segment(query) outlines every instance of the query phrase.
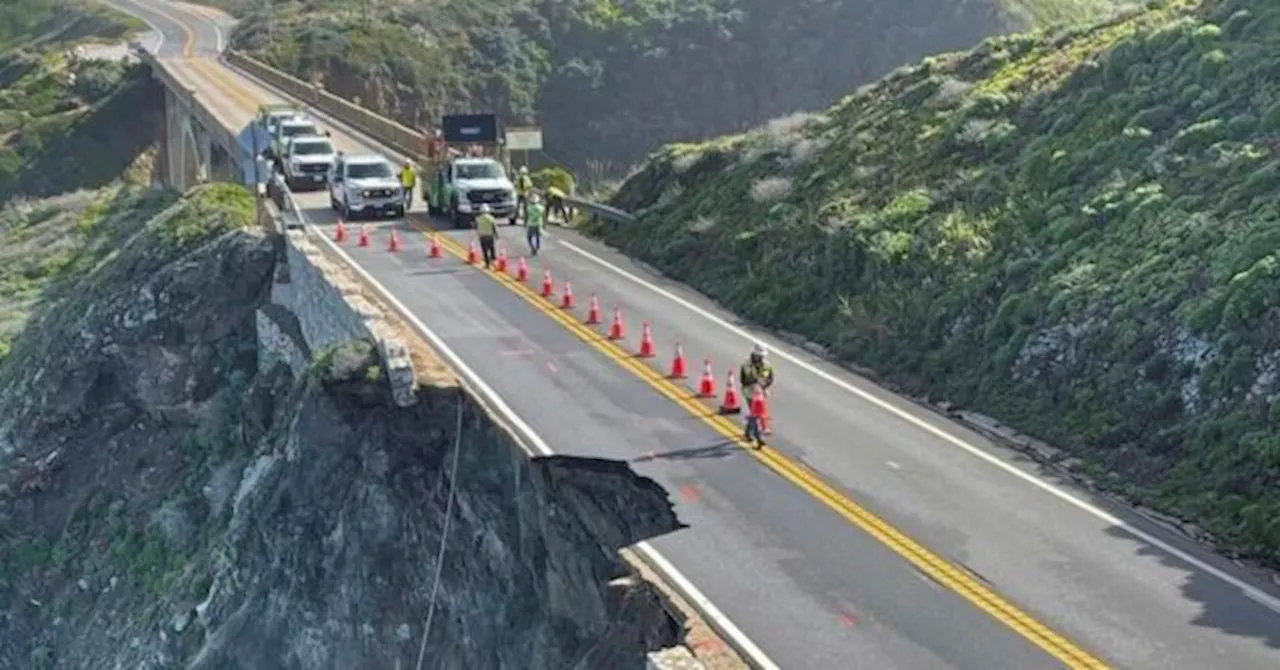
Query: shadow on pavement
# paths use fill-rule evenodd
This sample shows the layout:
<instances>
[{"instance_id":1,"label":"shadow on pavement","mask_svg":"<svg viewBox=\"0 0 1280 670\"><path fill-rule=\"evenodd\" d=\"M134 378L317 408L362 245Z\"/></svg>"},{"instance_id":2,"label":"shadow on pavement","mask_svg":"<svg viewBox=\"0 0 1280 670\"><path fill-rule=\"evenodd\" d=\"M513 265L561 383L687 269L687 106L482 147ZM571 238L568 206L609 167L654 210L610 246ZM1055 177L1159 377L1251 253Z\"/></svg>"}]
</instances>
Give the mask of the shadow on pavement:
<instances>
[{"instance_id":1,"label":"shadow on pavement","mask_svg":"<svg viewBox=\"0 0 1280 670\"><path fill-rule=\"evenodd\" d=\"M742 450L733 442L726 440L707 446L655 453L631 459L632 463L638 463L662 460L687 460L713 458L722 458L736 455Z\"/></svg>"}]
</instances>

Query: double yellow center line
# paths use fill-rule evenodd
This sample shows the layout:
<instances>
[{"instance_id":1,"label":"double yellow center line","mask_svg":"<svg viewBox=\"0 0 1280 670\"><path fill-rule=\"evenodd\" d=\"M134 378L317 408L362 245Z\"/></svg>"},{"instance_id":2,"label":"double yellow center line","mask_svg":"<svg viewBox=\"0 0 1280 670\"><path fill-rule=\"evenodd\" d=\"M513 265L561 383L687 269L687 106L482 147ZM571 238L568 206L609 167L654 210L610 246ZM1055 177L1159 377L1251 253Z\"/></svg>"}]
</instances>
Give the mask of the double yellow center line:
<instances>
[{"instance_id":1,"label":"double yellow center line","mask_svg":"<svg viewBox=\"0 0 1280 670\"><path fill-rule=\"evenodd\" d=\"M896 553L926 575L988 614L1072 670L1105 670L1107 665L1022 611L961 569L935 554L848 498L807 467L770 448L757 449L741 436L741 428L731 419L721 415L696 398L689 390L668 379L656 370L539 295L536 291L505 273L477 268L489 275L553 321L704 423L728 441L742 448L760 463L793 484ZM208 75L216 88L251 112L258 102L245 92L243 85L214 63L193 58L195 67ZM462 244L443 234L435 233L445 251L459 260L466 260L468 251ZM189 57L193 51L194 35L182 22L170 16L185 32L184 54ZM422 225L410 224L425 236L430 232Z\"/></svg>"},{"instance_id":2,"label":"double yellow center line","mask_svg":"<svg viewBox=\"0 0 1280 670\"><path fill-rule=\"evenodd\" d=\"M763 465L801 489L892 550L930 578L958 594L1073 670L1102 670L1108 666L1017 608L964 571L930 551L824 482L814 471L771 448L756 449L753 443L743 438L741 427L702 402L687 389L669 379L612 341L576 319L573 315L506 273L477 266L475 270L488 274L537 310L561 325L585 344L592 347L703 422L722 437L743 449ZM449 255L465 261L469 249L448 236L411 223L415 230L428 237L434 235Z\"/></svg>"}]
</instances>

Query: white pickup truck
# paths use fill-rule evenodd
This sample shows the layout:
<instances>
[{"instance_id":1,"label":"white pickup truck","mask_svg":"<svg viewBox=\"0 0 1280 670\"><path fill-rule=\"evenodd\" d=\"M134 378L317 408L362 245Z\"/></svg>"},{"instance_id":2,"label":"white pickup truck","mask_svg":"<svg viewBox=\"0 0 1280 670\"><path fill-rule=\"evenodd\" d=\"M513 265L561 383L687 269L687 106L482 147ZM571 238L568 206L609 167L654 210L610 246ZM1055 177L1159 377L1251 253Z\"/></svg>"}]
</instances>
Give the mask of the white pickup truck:
<instances>
[{"instance_id":1,"label":"white pickup truck","mask_svg":"<svg viewBox=\"0 0 1280 670\"><path fill-rule=\"evenodd\" d=\"M329 171L336 157L336 152L329 138L322 136L297 136L292 138L285 144L281 160L283 167L283 174L290 190L296 191L323 188L327 181Z\"/></svg>"},{"instance_id":2,"label":"white pickup truck","mask_svg":"<svg viewBox=\"0 0 1280 670\"><path fill-rule=\"evenodd\" d=\"M328 177L331 207L342 214L343 218L349 220L355 215L381 215L390 214L402 218L405 213L405 202L403 190L394 167L390 161L379 155L340 155L333 162Z\"/></svg>"}]
</instances>

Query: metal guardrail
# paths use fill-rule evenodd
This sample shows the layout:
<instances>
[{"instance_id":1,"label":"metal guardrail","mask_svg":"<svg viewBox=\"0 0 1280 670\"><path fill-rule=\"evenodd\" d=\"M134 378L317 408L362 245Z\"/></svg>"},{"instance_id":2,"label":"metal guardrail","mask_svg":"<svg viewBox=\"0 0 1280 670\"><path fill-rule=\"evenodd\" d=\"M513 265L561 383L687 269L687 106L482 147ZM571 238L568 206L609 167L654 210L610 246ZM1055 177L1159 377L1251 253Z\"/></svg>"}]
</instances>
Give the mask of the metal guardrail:
<instances>
[{"instance_id":1,"label":"metal guardrail","mask_svg":"<svg viewBox=\"0 0 1280 670\"><path fill-rule=\"evenodd\" d=\"M619 209L606 205L572 197L566 197L565 201L573 208L610 221L624 223L631 223L635 221L634 215Z\"/></svg>"}]
</instances>

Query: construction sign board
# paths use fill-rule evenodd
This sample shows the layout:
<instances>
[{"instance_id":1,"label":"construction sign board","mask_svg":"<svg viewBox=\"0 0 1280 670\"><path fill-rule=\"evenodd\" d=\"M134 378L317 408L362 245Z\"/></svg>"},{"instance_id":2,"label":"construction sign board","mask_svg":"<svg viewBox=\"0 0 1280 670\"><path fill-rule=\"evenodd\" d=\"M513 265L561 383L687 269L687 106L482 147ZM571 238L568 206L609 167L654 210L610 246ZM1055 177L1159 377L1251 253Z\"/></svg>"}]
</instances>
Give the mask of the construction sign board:
<instances>
[{"instance_id":1,"label":"construction sign board","mask_svg":"<svg viewBox=\"0 0 1280 670\"><path fill-rule=\"evenodd\" d=\"M543 148L542 139L542 132L540 128L536 127L521 127L517 128L509 128L506 132L506 142L508 150L515 151L539 151Z\"/></svg>"},{"instance_id":2,"label":"construction sign board","mask_svg":"<svg viewBox=\"0 0 1280 670\"><path fill-rule=\"evenodd\" d=\"M447 115L442 118L441 127L441 135L445 142L462 144L473 143L497 143L500 137L498 117L493 114L467 114L463 115Z\"/></svg>"}]
</instances>

